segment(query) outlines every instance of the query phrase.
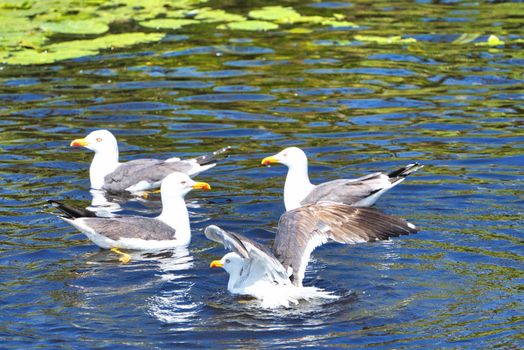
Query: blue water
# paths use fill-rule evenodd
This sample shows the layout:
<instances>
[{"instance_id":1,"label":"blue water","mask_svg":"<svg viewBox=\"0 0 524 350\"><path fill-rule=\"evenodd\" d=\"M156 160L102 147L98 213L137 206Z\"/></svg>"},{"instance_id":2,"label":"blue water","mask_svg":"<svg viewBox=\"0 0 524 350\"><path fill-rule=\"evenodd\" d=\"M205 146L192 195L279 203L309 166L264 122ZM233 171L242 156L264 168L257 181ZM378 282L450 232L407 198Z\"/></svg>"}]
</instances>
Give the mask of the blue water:
<instances>
[{"instance_id":1,"label":"blue water","mask_svg":"<svg viewBox=\"0 0 524 350\"><path fill-rule=\"evenodd\" d=\"M495 4L402 2L397 5L377 3L373 9L355 0L350 8L346 2L311 2L308 10L361 11L366 27L356 33L370 35L407 35L418 40L416 45L339 44L355 35L355 30L318 30L308 35L238 32L207 35L187 29L174 41L50 65L27 67L0 66L0 79L0 228L0 349L48 349L111 348L141 349L186 348L310 348L481 349L492 348L515 349L523 347L524 240L523 236L524 160L522 43L493 47L450 43L474 24L481 33L487 22L508 32L503 39L523 38L511 15L494 11ZM314 182L392 170L417 160L426 166L380 199L376 208L407 219L421 228L418 234L385 242L348 246L329 244L315 250L304 283L335 292L339 300L305 302L290 309L264 310L253 300L228 294L226 272L209 268L209 261L222 257L224 249L203 236L204 227L213 223L270 245L283 205L284 167L260 168L260 159L290 145L302 147L309 155L311 177ZM77 231L56 217L43 205L47 199L62 199L86 207L90 202L88 168L92 153L70 148L68 142L98 128L111 129L120 141L121 160L148 157L195 156L230 144L233 148L230 157L197 179L210 183L213 190L188 195L193 238L188 250L150 254L134 253L130 264L122 264L112 252L99 249ZM149 200L123 203L124 213L154 216L160 211L158 196ZM391 20L388 34L379 32L385 20ZM516 16L522 12L522 4L515 3Z\"/></svg>"}]
</instances>

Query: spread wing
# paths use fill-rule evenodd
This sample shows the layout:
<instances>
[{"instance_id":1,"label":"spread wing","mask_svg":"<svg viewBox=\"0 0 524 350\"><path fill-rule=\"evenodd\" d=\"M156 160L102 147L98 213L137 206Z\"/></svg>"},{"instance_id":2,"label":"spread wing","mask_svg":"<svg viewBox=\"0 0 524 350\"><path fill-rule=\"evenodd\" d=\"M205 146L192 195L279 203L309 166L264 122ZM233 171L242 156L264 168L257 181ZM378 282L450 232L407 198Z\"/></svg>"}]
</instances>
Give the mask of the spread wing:
<instances>
[{"instance_id":1,"label":"spread wing","mask_svg":"<svg viewBox=\"0 0 524 350\"><path fill-rule=\"evenodd\" d=\"M117 241L122 238L136 238L146 240L174 240L175 239L176 230L163 222L154 218L131 216L120 216L122 217L106 218L81 218L76 220L82 220L83 224L88 226L96 232L104 236Z\"/></svg>"},{"instance_id":2,"label":"spread wing","mask_svg":"<svg viewBox=\"0 0 524 350\"><path fill-rule=\"evenodd\" d=\"M215 225L211 225L206 227L204 232L207 238L218 243L223 244L225 248L234 252L243 257L246 262L246 268L243 273L244 279L257 278L253 275L260 275L265 274L273 280L283 284L290 284L288 274L282 265L268 248L242 235L224 230Z\"/></svg>"},{"instance_id":3,"label":"spread wing","mask_svg":"<svg viewBox=\"0 0 524 350\"><path fill-rule=\"evenodd\" d=\"M275 255L287 271L292 270L292 280L295 285L301 286L307 264L311 254L315 248L331 240L339 243L350 244L383 240L401 235L417 233L415 226L402 219L384 214L375 209L354 207L340 203L323 202L316 204L304 206L284 213L279 220L278 231L272 248Z\"/></svg>"}]
</instances>

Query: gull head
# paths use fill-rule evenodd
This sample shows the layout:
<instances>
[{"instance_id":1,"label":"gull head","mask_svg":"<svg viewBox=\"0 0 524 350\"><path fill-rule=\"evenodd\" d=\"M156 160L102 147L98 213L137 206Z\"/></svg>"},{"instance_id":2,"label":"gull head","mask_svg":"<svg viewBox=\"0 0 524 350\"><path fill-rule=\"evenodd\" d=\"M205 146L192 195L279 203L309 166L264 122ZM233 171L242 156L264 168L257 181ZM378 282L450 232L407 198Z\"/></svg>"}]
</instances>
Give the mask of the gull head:
<instances>
[{"instance_id":1,"label":"gull head","mask_svg":"<svg viewBox=\"0 0 524 350\"><path fill-rule=\"evenodd\" d=\"M161 193L162 197L169 197L174 196L183 197L193 189L206 190L210 190L211 188L209 184L205 182L196 182L187 175L183 173L178 172L174 172L164 178L161 185Z\"/></svg>"},{"instance_id":2,"label":"gull head","mask_svg":"<svg viewBox=\"0 0 524 350\"><path fill-rule=\"evenodd\" d=\"M288 168L294 166L300 165L302 166L307 165L307 157L305 153L300 148L296 147L288 147L276 154L265 158L261 161L261 165L267 165L279 163L287 166Z\"/></svg>"},{"instance_id":3,"label":"gull head","mask_svg":"<svg viewBox=\"0 0 524 350\"><path fill-rule=\"evenodd\" d=\"M87 135L85 138L76 139L71 142L70 147L84 147L91 150L95 152L95 153L100 152L118 151L117 140L111 132L107 130L96 130Z\"/></svg>"},{"instance_id":4,"label":"gull head","mask_svg":"<svg viewBox=\"0 0 524 350\"><path fill-rule=\"evenodd\" d=\"M217 268L221 267L230 275L230 279L234 279L239 276L244 264L244 260L241 256L234 252L230 252L222 257L223 258L219 260L215 260L210 263L210 268Z\"/></svg>"}]
</instances>

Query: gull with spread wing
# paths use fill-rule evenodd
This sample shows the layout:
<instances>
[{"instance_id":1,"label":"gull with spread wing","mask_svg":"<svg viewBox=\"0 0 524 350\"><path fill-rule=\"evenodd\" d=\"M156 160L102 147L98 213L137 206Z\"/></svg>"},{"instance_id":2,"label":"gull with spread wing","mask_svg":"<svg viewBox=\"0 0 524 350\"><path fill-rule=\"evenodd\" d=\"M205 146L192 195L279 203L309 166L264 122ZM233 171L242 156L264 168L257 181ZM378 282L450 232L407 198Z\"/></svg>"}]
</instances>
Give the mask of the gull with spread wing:
<instances>
[{"instance_id":1,"label":"gull with spread wing","mask_svg":"<svg viewBox=\"0 0 524 350\"><path fill-rule=\"evenodd\" d=\"M338 203L322 202L315 204L310 204L284 213L280 218L274 243L272 249L236 233L226 231L214 225L206 227L205 234L208 239L223 244L225 248L232 251L219 260L212 261L210 267L221 267L229 273L228 290L234 294L249 295L261 300L263 306L271 308L296 304L302 299L321 298L335 298L333 294L314 287L304 287L302 283L307 265L311 254L315 248L330 241L347 244L385 240L391 237L416 233L416 226L404 220L384 214L374 208L361 208Z\"/></svg>"}]
</instances>

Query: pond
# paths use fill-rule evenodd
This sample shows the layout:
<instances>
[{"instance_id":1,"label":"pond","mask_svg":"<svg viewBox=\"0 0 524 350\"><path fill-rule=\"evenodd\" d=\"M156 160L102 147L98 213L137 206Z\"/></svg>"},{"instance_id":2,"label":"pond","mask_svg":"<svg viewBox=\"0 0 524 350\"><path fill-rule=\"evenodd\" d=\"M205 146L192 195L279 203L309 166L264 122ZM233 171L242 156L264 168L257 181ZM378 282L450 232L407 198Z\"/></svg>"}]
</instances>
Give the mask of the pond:
<instances>
[{"instance_id":1,"label":"pond","mask_svg":"<svg viewBox=\"0 0 524 350\"><path fill-rule=\"evenodd\" d=\"M69 1L38 2L0 1L1 18L22 16L28 32L0 32L0 185L1 216L0 265L0 335L4 349L124 348L128 349L191 348L419 348L516 349L523 346L524 218L524 149L523 4L518 2L418 1L305 1L223 1L158 1L156 12L143 1L90 1L86 10L70 8L80 22L98 18L94 31L78 32L92 23L62 26L59 7ZM270 245L284 207L282 193L286 170L284 166L260 167L261 159L291 145L303 148L309 156L312 181L316 183L337 178L353 178L376 171L390 171L416 161L426 166L383 196L375 206L386 213L408 219L419 227L420 233L377 243L352 245L327 244L314 251L303 284L323 288L339 296L337 300L304 302L288 309L266 310L254 301L227 293L227 273L209 268L209 263L225 254L224 248L206 239L202 230L212 223ZM195 191L187 196L193 239L188 249L148 254L134 253L130 263L122 264L112 252L98 248L44 205L48 199L64 200L85 207L91 203L88 169L93 153L68 147L71 141L101 127L112 131L118 137L122 160L195 156L231 145L230 156L197 178L213 186L210 192ZM158 197L121 204L124 214L156 216L161 207ZM100 37L133 33L123 45L110 45ZM211 21L197 15L213 10L232 16ZM189 22L165 23L166 18L181 18Z\"/></svg>"}]
</instances>

